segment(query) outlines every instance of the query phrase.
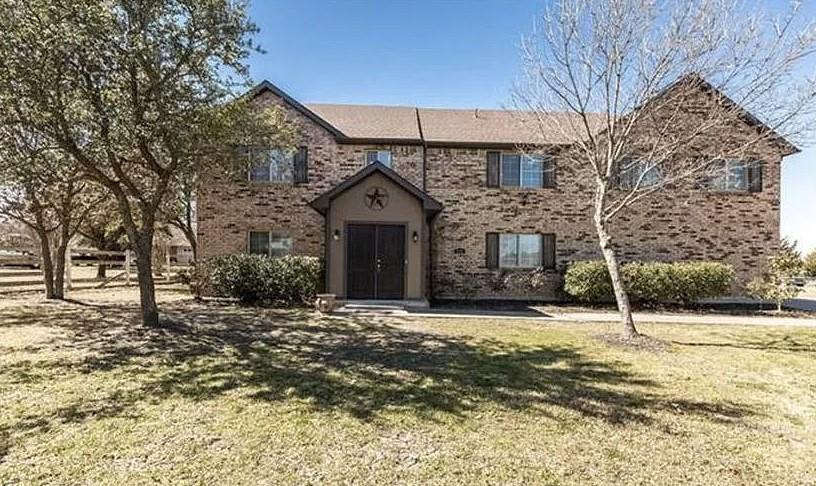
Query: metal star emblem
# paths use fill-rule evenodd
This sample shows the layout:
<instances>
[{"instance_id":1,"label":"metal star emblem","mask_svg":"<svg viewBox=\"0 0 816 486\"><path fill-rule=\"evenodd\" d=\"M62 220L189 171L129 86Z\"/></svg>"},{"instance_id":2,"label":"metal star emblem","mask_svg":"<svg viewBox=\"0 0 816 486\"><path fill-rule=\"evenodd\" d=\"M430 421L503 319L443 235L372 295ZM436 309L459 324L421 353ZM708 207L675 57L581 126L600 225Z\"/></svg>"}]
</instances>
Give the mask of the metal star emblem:
<instances>
[{"instance_id":1,"label":"metal star emblem","mask_svg":"<svg viewBox=\"0 0 816 486\"><path fill-rule=\"evenodd\" d=\"M372 187L366 191L365 198L365 203L368 208L372 210L377 211L384 209L387 205L389 196L385 189L378 187Z\"/></svg>"}]
</instances>

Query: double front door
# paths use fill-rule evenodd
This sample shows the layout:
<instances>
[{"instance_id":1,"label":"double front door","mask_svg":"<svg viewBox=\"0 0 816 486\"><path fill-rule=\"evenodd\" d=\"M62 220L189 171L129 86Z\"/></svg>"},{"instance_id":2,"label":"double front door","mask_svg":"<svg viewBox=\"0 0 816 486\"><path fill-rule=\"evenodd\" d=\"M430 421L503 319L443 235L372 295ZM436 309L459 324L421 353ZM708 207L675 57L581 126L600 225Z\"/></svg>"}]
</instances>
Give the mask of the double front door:
<instances>
[{"instance_id":1,"label":"double front door","mask_svg":"<svg viewBox=\"0 0 816 486\"><path fill-rule=\"evenodd\" d=\"M404 299L405 253L405 226L385 224L349 224L347 228L348 232L346 253L347 289L347 299Z\"/></svg>"}]
</instances>

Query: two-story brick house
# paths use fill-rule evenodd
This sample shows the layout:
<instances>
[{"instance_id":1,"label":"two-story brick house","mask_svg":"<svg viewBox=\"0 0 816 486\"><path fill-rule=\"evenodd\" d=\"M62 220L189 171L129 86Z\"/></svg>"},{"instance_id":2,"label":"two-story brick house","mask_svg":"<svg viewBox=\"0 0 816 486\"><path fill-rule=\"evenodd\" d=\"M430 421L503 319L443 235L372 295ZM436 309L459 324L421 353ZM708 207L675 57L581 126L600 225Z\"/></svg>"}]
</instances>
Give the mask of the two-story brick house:
<instances>
[{"instance_id":1,"label":"two-story brick house","mask_svg":"<svg viewBox=\"0 0 816 486\"><path fill-rule=\"evenodd\" d=\"M279 106L300 130L299 148L294 154L266 147L247 150L255 165L244 180L237 181L214 173L203 178L198 195L198 230L200 258L242 252L276 255L291 253L325 257L327 291L346 299L556 298L561 275L568 261L599 258L587 180L573 167L559 165L557 158L520 153L518 146L562 147L574 142L554 133L545 137L536 125L505 111L320 104L301 104L267 81L248 94L259 108ZM723 162L723 174L705 189L693 184L666 191L631 208L615 222L616 243L624 260L717 260L734 265L740 284L757 275L779 242L780 169L782 158L797 149L781 139L757 146L750 160ZM524 296L502 285L503 272L540 267L550 271L551 290ZM733 129L749 133L758 129L748 116Z\"/></svg>"}]
</instances>

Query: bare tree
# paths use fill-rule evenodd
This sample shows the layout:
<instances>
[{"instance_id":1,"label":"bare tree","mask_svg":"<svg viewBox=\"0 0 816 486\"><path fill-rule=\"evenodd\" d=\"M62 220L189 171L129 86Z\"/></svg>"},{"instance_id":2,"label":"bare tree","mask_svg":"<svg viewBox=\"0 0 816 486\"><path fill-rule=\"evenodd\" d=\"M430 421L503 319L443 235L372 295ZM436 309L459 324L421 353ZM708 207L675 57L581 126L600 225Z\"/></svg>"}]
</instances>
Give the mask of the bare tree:
<instances>
[{"instance_id":1,"label":"bare tree","mask_svg":"<svg viewBox=\"0 0 816 486\"><path fill-rule=\"evenodd\" d=\"M717 180L726 171L725 160L751 160L764 147L774 147L783 157L798 150L787 140L798 140L806 136L803 130L815 104L816 82L796 72L816 49L816 27L800 20L798 1L783 16L771 17L755 6L734 0L670 0L662 3L649 0L559 0L544 13L533 32L522 44L524 73L513 94L517 108L530 112L542 134L556 132L573 142L569 148L558 152L558 165L572 165L586 183L594 229L611 277L625 338L637 337L628 296L621 274L612 222L635 203L661 191Z\"/></svg>"}]
</instances>

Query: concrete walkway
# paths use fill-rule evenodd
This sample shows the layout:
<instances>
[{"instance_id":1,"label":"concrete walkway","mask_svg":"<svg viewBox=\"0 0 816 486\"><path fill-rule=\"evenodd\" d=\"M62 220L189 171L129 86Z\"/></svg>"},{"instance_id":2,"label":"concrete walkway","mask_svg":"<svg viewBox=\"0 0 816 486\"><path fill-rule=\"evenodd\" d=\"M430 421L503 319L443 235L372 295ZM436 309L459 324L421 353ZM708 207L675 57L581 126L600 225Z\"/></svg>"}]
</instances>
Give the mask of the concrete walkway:
<instances>
[{"instance_id":1,"label":"concrete walkway","mask_svg":"<svg viewBox=\"0 0 816 486\"><path fill-rule=\"evenodd\" d=\"M446 309L433 310L405 311L398 314L402 316L436 318L442 318L536 320L555 322L618 322L618 314L613 312L583 312L545 313L533 311L490 311ZM636 322L647 323L672 323L710 325L786 326L807 327L816 328L816 315L812 318L737 315L721 314L674 314L642 313L638 312L633 315Z\"/></svg>"}]
</instances>

